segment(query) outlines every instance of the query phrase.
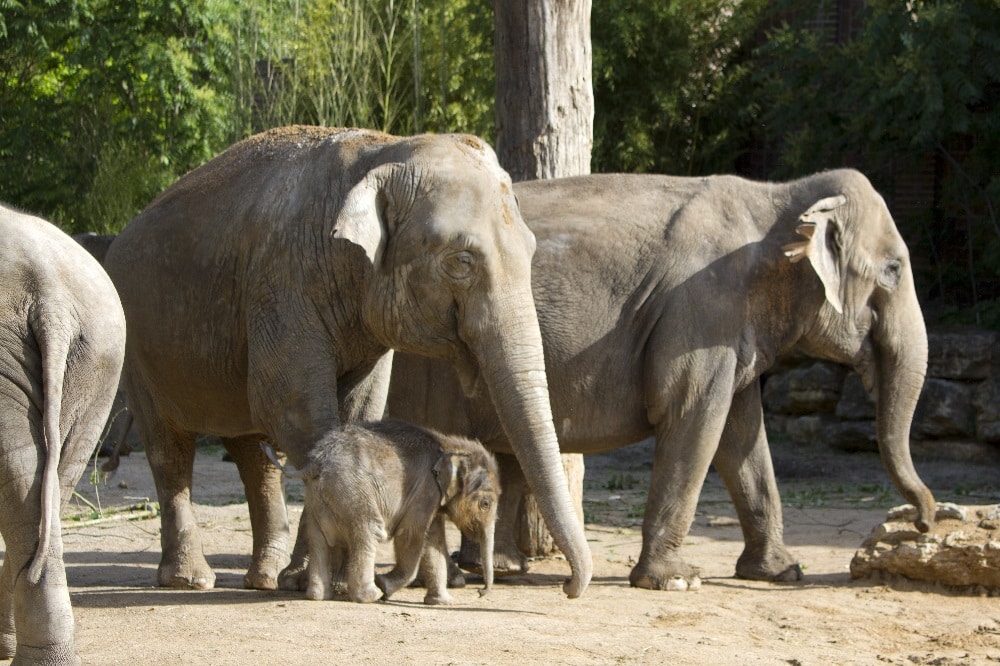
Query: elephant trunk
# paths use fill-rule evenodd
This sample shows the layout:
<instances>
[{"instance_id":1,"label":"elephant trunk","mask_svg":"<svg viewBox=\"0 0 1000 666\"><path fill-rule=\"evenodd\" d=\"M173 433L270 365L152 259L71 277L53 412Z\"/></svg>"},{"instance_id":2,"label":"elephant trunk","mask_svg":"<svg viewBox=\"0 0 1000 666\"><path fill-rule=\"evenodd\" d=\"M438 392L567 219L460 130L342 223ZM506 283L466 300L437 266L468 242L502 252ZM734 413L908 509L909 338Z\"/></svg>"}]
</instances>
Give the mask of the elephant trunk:
<instances>
[{"instance_id":1,"label":"elephant trunk","mask_svg":"<svg viewBox=\"0 0 1000 666\"><path fill-rule=\"evenodd\" d=\"M916 527L922 532L928 531L935 521L936 505L932 493L920 479L914 467L910 452L910 429L913 416L926 374L928 348L926 330L910 276L906 275L890 303L880 313L880 319L876 327L877 406L876 411L877 436L882 460L893 482L902 495L917 508Z\"/></svg>"},{"instance_id":2,"label":"elephant trunk","mask_svg":"<svg viewBox=\"0 0 1000 666\"><path fill-rule=\"evenodd\" d=\"M482 589L479 593L481 597L486 595L492 589L494 577L493 559L494 541L495 521L492 521L489 525L484 528L483 533L480 538L481 557L484 585Z\"/></svg>"},{"instance_id":3,"label":"elephant trunk","mask_svg":"<svg viewBox=\"0 0 1000 666\"><path fill-rule=\"evenodd\" d=\"M526 302L490 303L490 309L497 308L504 313L504 317L488 316L480 321L505 322L502 330L495 324L478 331L474 337L482 375L505 432L531 489L534 493L541 513L557 545L572 567L572 576L562 587L570 598L580 597L592 577L593 563L582 525L574 509L560 455L559 446L552 418L540 331L533 303L529 296Z\"/></svg>"}]
</instances>

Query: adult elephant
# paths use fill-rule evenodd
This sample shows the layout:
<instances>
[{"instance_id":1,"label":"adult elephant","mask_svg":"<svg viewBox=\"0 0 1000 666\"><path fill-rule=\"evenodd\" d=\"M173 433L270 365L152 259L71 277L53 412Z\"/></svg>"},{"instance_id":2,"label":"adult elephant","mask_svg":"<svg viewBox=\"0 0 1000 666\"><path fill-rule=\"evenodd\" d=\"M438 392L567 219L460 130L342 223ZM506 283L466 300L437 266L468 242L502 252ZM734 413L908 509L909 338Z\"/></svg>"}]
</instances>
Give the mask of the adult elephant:
<instances>
[{"instance_id":1,"label":"adult elephant","mask_svg":"<svg viewBox=\"0 0 1000 666\"><path fill-rule=\"evenodd\" d=\"M344 422L382 418L387 395L392 348L446 359L455 366L466 388L490 393L557 542L565 551L574 573L563 589L571 598L582 594L593 571L589 549L567 492L550 411L540 336L530 288L530 263L536 241L519 214L508 177L487 144L467 135L396 137L372 131L297 126L272 130L241 142L172 185L124 229L109 249L104 265L119 290L130 329L124 374L129 401L153 472L162 513L162 556L157 579L162 586L210 588L215 576L205 560L190 502L195 434L218 434L235 460L247 491L255 546L245 585L273 589L287 560L288 529L279 473L256 445L262 438L276 444L299 469L316 443Z\"/></svg>"},{"instance_id":2,"label":"adult elephant","mask_svg":"<svg viewBox=\"0 0 1000 666\"><path fill-rule=\"evenodd\" d=\"M14 658L16 664L77 664L73 617L62 554L60 514L84 470L107 417L116 390L125 348L125 320L116 291L99 264L67 235L46 221L0 206L0 507L0 528L5 548L0 584L0 659Z\"/></svg>"},{"instance_id":3,"label":"adult elephant","mask_svg":"<svg viewBox=\"0 0 1000 666\"><path fill-rule=\"evenodd\" d=\"M646 175L597 175L516 184L521 213L539 241L533 264L533 289L543 338L554 418L563 452L594 453L655 436L656 444L640 557L629 578L633 586L657 589L683 589L698 580L695 571L681 560L680 549L694 517L699 492L710 464L715 466L735 503L746 543L735 573L749 579L790 580L801 579L801 569L784 545L781 507L763 424L759 378L781 354L797 347L815 356L852 365L878 398L877 427L882 460L899 491L919 509L918 528L926 531L935 517L935 500L916 474L909 453L910 423L926 370L927 341L906 247L882 198L861 173L838 169L787 183L757 183L735 177L683 178ZM455 402L445 374L438 373L423 396L414 387L428 378L425 361L399 355L388 409L392 415L455 431ZM496 569L524 569L524 558L516 549L511 520L518 500L508 464L497 532ZM495 412L487 400L468 405L469 430L497 451L509 451L511 442L496 426Z\"/></svg>"}]
</instances>

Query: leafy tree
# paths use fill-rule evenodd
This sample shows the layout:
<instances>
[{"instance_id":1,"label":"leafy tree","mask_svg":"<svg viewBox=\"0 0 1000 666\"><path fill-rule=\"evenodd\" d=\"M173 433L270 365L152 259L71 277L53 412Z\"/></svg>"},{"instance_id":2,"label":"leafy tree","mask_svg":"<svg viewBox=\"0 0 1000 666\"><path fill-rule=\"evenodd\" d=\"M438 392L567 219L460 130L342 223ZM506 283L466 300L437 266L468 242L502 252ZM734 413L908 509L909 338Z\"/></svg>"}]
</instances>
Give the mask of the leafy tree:
<instances>
[{"instance_id":1,"label":"leafy tree","mask_svg":"<svg viewBox=\"0 0 1000 666\"><path fill-rule=\"evenodd\" d=\"M891 190L893 174L902 166L932 155L942 176L940 193L926 193L937 205L926 217L896 219L916 256L919 284L927 300L948 308L966 308L974 321L1000 327L1000 227L997 216L1000 192L1000 17L995 0L869 0L860 17L860 28L853 40L835 45L800 23L784 24L772 31L756 55L755 81L766 140L779 156L771 175L784 177L843 164L855 164L869 175L880 189Z\"/></svg>"},{"instance_id":2,"label":"leafy tree","mask_svg":"<svg viewBox=\"0 0 1000 666\"><path fill-rule=\"evenodd\" d=\"M731 170L738 155L744 148L747 129L755 109L746 90L748 70L743 60L765 0L664 0L655 3L642 0L610 0L594 3L592 21L594 60L595 128L594 171L643 171L689 175Z\"/></svg>"},{"instance_id":3,"label":"leafy tree","mask_svg":"<svg viewBox=\"0 0 1000 666\"><path fill-rule=\"evenodd\" d=\"M70 230L117 229L169 182L219 150L231 133L226 118L233 105L227 82L231 54L227 46L232 17L229 3L218 0L78 0L74 2L52 0L42 3L4 4L4 35L0 43L0 198L60 221Z\"/></svg>"}]
</instances>

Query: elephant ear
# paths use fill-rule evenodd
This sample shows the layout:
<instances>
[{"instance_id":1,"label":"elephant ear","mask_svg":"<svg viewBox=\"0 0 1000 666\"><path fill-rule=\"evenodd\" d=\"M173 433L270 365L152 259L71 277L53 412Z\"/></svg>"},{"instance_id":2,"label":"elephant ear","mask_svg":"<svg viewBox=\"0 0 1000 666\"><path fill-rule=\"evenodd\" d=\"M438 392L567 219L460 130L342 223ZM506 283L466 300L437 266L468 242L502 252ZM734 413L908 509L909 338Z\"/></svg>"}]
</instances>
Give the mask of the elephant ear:
<instances>
[{"instance_id":1,"label":"elephant ear","mask_svg":"<svg viewBox=\"0 0 1000 666\"><path fill-rule=\"evenodd\" d=\"M454 455L444 454L438 459L433 468L433 473L437 484L441 493L441 499L440 506L444 506L457 495L460 490L459 466L457 461L458 456Z\"/></svg>"},{"instance_id":2,"label":"elephant ear","mask_svg":"<svg viewBox=\"0 0 1000 666\"><path fill-rule=\"evenodd\" d=\"M807 257L823 285L827 301L839 313L843 312L842 300L840 296L842 283L839 255L839 245L835 240L840 234L834 233L832 239L830 231L839 231L835 210L847 203L847 198L841 194L819 200L800 216L796 233L807 240L794 242L781 247L784 253L793 264Z\"/></svg>"},{"instance_id":3,"label":"elephant ear","mask_svg":"<svg viewBox=\"0 0 1000 666\"><path fill-rule=\"evenodd\" d=\"M376 167L346 194L335 222L333 237L347 240L362 247L374 267L379 265L389 235L388 221L389 210L386 188L398 175L405 166L400 163L391 163Z\"/></svg>"}]
</instances>

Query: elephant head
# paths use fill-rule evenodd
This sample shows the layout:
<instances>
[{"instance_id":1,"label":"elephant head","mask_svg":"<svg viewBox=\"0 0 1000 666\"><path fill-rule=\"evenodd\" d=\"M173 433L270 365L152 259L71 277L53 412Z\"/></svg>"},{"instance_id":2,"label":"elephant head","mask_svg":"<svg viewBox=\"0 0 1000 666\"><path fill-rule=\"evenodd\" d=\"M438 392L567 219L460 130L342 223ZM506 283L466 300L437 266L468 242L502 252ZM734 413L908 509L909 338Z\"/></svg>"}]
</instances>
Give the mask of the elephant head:
<instances>
[{"instance_id":1,"label":"elephant head","mask_svg":"<svg viewBox=\"0 0 1000 666\"><path fill-rule=\"evenodd\" d=\"M481 591L482 596L492 588L493 572L494 529L497 516L498 500L501 486L496 462L492 455L480 446L463 446L459 448L449 445L450 450L446 450L433 469L436 482L441 492L441 505L452 521L465 535L479 543L483 569L484 587ZM448 437L452 441L466 442Z\"/></svg>"},{"instance_id":2,"label":"elephant head","mask_svg":"<svg viewBox=\"0 0 1000 666\"><path fill-rule=\"evenodd\" d=\"M792 263L805 258L822 285L824 304L799 343L809 353L852 365L877 399L877 434L882 461L897 488L918 510L917 528L926 532L935 520L935 499L914 470L909 447L910 426L927 368L927 334L915 289L908 251L884 201L863 175L851 170L829 172L799 182L803 190L792 198L813 202L797 220L796 232L800 238L782 248Z\"/></svg>"},{"instance_id":3,"label":"elephant head","mask_svg":"<svg viewBox=\"0 0 1000 666\"><path fill-rule=\"evenodd\" d=\"M343 199L333 236L362 246L372 270L362 315L368 332L388 348L448 359L455 365L467 393L485 389L496 404L502 425L536 495L547 525L573 568L573 577L563 588L570 597L580 596L590 580L592 564L582 527L573 509L562 468L550 407L541 338L531 288L531 263L536 240L520 216L508 175L500 167L492 150L476 138L459 135L447 137L417 137L387 146Z\"/></svg>"}]
</instances>

